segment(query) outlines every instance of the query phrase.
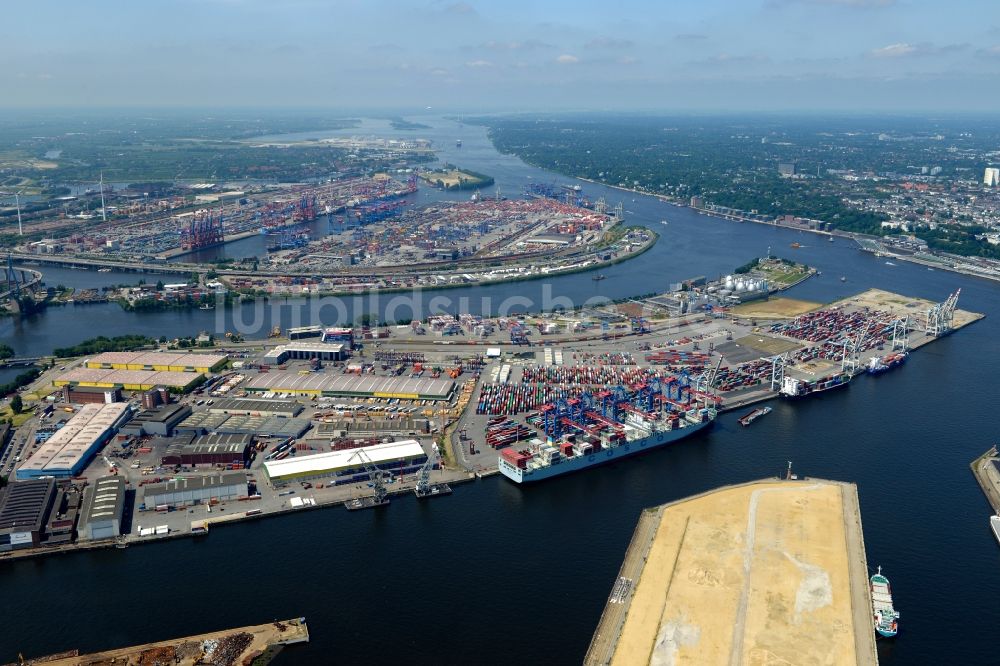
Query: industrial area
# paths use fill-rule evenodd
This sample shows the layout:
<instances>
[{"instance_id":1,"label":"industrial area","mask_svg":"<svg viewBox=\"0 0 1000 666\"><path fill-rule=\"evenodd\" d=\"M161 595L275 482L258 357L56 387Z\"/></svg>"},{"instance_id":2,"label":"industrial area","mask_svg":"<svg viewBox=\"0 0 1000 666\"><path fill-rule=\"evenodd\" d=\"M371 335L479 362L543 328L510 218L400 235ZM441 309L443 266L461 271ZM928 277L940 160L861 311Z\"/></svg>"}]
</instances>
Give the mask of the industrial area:
<instances>
[{"instance_id":1,"label":"industrial area","mask_svg":"<svg viewBox=\"0 0 1000 666\"><path fill-rule=\"evenodd\" d=\"M767 278L768 256L750 273L688 280L647 299L566 312L505 317L438 315L406 325L374 327L297 327L281 332L283 337L188 352L155 349L97 354L52 367L22 392L34 411L0 452L0 470L11 481L0 493L0 559L84 548L120 547L177 536L205 535L218 524L328 506L362 509L387 506L398 495L421 499L452 494L455 485L500 473L517 483L536 481L694 436L725 411L753 409L739 421L747 425L770 410L752 405L773 399L798 399L847 386L861 374L877 375L900 366L911 351L982 317L957 309L958 291L939 304L874 290L825 306L781 297ZM813 274L809 267L797 266L795 281Z\"/></svg>"},{"instance_id":2,"label":"industrial area","mask_svg":"<svg viewBox=\"0 0 1000 666\"><path fill-rule=\"evenodd\" d=\"M131 308L180 303L208 307L208 300L269 294L328 295L485 284L539 278L615 264L649 249L659 236L645 227L625 227L622 203L613 208L603 199L591 203L576 186L559 189L530 183L518 198L506 199L498 189L489 197L476 192L467 201L419 204L417 171L402 166L392 173L340 177L323 183L240 189L209 183L189 185L192 192L201 188L201 194L172 195L157 203L145 198L141 207L108 207L101 184L100 218L76 226L35 221L29 228L33 232L9 254L6 281L12 308L25 294L37 301L60 296L41 292L41 274L24 265L52 264L113 270L187 272L198 277L194 283L131 287L110 295L88 294L60 295L78 304L112 298ZM266 239L266 251L256 256L205 263L204 251L258 235ZM52 234L37 239L40 229Z\"/></svg>"}]
</instances>

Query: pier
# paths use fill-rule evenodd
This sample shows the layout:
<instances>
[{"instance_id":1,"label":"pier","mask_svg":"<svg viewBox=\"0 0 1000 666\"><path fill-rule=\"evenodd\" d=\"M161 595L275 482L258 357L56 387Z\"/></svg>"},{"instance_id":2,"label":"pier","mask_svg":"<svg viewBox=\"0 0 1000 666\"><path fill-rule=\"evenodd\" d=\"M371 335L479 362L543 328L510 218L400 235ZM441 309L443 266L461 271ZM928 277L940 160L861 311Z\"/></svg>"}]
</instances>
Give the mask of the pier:
<instances>
[{"instance_id":1,"label":"pier","mask_svg":"<svg viewBox=\"0 0 1000 666\"><path fill-rule=\"evenodd\" d=\"M979 485L995 513L1000 516L1000 458L996 444L970 464L970 468Z\"/></svg>"},{"instance_id":2,"label":"pier","mask_svg":"<svg viewBox=\"0 0 1000 666\"><path fill-rule=\"evenodd\" d=\"M850 483L793 477L789 480L762 480L722 488L643 511L585 659L585 664L762 663L851 663L869 666L877 664L866 561L856 487Z\"/></svg>"},{"instance_id":3,"label":"pier","mask_svg":"<svg viewBox=\"0 0 1000 666\"><path fill-rule=\"evenodd\" d=\"M51 666L95 666L99 664L120 664L124 666L147 664L176 664L182 666L191 666L208 663L226 666L251 663L263 665L269 662L281 647L309 641L309 633L305 618L298 618L265 624L218 631L189 637L110 650L98 653L79 655L76 650L34 659L21 659L19 666L45 664Z\"/></svg>"}]
</instances>

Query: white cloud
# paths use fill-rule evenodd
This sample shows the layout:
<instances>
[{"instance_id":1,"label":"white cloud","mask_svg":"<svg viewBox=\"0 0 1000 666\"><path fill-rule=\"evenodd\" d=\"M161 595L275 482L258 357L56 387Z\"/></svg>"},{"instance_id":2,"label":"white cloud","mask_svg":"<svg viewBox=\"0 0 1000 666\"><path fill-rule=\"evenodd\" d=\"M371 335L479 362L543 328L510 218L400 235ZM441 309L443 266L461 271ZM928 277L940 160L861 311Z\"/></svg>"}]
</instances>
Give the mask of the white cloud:
<instances>
[{"instance_id":1,"label":"white cloud","mask_svg":"<svg viewBox=\"0 0 1000 666\"><path fill-rule=\"evenodd\" d=\"M918 47L912 44L906 43L895 43L879 48L874 49L868 53L874 57L881 58L894 58L907 56L915 54L919 51Z\"/></svg>"},{"instance_id":2,"label":"white cloud","mask_svg":"<svg viewBox=\"0 0 1000 666\"><path fill-rule=\"evenodd\" d=\"M476 60L467 62L464 64L468 67L477 68L492 67L493 63L489 61L480 59L481 60Z\"/></svg>"},{"instance_id":3,"label":"white cloud","mask_svg":"<svg viewBox=\"0 0 1000 666\"><path fill-rule=\"evenodd\" d=\"M585 48L608 48L612 49L619 48L630 48L635 44L630 40L621 38L607 37L598 37L593 39L592 39L585 44Z\"/></svg>"},{"instance_id":4,"label":"white cloud","mask_svg":"<svg viewBox=\"0 0 1000 666\"><path fill-rule=\"evenodd\" d=\"M555 61L559 64L575 64L579 62L579 58L573 55L569 54L562 54L557 57Z\"/></svg>"},{"instance_id":5,"label":"white cloud","mask_svg":"<svg viewBox=\"0 0 1000 666\"><path fill-rule=\"evenodd\" d=\"M467 2L455 2L444 7L444 11L448 13L464 15L473 15L477 13L475 8Z\"/></svg>"},{"instance_id":6,"label":"white cloud","mask_svg":"<svg viewBox=\"0 0 1000 666\"><path fill-rule=\"evenodd\" d=\"M870 56L878 58L894 58L914 56L942 55L964 51L970 47L964 43L940 45L940 46L925 42L913 44L909 43L898 43L875 49L869 52Z\"/></svg>"},{"instance_id":7,"label":"white cloud","mask_svg":"<svg viewBox=\"0 0 1000 666\"><path fill-rule=\"evenodd\" d=\"M553 45L534 39L528 39L523 41L514 41L506 42L490 41L483 44L481 48L497 51L521 51L553 48Z\"/></svg>"}]
</instances>

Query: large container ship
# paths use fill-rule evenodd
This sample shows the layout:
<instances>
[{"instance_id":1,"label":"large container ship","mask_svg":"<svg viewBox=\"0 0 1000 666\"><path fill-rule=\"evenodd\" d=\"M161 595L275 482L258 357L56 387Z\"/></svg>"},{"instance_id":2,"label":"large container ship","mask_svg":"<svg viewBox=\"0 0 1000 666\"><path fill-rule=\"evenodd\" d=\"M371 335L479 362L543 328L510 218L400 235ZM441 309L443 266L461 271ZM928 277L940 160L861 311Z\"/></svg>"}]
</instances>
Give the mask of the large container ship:
<instances>
[{"instance_id":1,"label":"large container ship","mask_svg":"<svg viewBox=\"0 0 1000 666\"><path fill-rule=\"evenodd\" d=\"M871 577L870 581L873 607L873 614L874 628L879 635L888 638L896 637L898 630L898 620L900 615L894 608L889 581L881 572L881 567L878 567L877 573Z\"/></svg>"},{"instance_id":2,"label":"large container ship","mask_svg":"<svg viewBox=\"0 0 1000 666\"><path fill-rule=\"evenodd\" d=\"M904 351L902 352L894 352L881 357L876 356L871 359L867 367L867 373L874 375L880 374L892 369L904 363L908 357L908 353Z\"/></svg>"},{"instance_id":3,"label":"large container ship","mask_svg":"<svg viewBox=\"0 0 1000 666\"><path fill-rule=\"evenodd\" d=\"M589 423L581 424L571 421L568 428L577 432L563 434L558 440L550 439L546 442L534 438L527 449L506 448L499 454L499 469L502 474L516 483L535 482L602 464L667 445L692 435L710 426L716 418L717 411L709 406L676 412L666 411L657 414L645 413L637 409L627 410L623 419L619 421L607 418L595 412L583 412Z\"/></svg>"},{"instance_id":4,"label":"large container ship","mask_svg":"<svg viewBox=\"0 0 1000 666\"><path fill-rule=\"evenodd\" d=\"M811 381L806 381L787 376L783 379L779 393L783 397L791 399L797 399L835 389L847 387L852 377L847 373L840 373L832 376Z\"/></svg>"}]
</instances>

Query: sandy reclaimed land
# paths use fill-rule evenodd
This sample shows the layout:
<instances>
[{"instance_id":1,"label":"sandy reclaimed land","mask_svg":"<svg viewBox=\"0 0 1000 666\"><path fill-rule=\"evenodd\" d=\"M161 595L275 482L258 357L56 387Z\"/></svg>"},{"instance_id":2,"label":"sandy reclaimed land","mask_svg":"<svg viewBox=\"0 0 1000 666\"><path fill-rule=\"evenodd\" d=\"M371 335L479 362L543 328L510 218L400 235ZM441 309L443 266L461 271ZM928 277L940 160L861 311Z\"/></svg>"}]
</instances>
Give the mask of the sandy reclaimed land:
<instances>
[{"instance_id":1,"label":"sandy reclaimed land","mask_svg":"<svg viewBox=\"0 0 1000 666\"><path fill-rule=\"evenodd\" d=\"M764 319L771 319L792 318L810 311L820 308L822 304L813 302L781 297L764 300L752 301L735 306L731 310L732 314L744 317L754 317Z\"/></svg>"},{"instance_id":2,"label":"sandy reclaimed land","mask_svg":"<svg viewBox=\"0 0 1000 666\"><path fill-rule=\"evenodd\" d=\"M860 294L838 301L833 305L838 306L850 305L856 307L868 307L875 310L883 310L888 311L897 316L903 316L908 315L922 323L925 319L927 309L935 304L931 301L919 298L913 298L878 289L870 289ZM983 314L956 309L953 324L956 329L982 318ZM942 302L949 295L942 292L941 297Z\"/></svg>"},{"instance_id":3,"label":"sandy reclaimed land","mask_svg":"<svg viewBox=\"0 0 1000 666\"><path fill-rule=\"evenodd\" d=\"M587 663L679 665L698 664L761 665L765 664L832 665L875 662L870 600L867 591L867 573L854 485L820 480L792 481L774 480L729 487L661 507L656 533L634 539L622 575L634 575L632 598L621 601L612 596L587 656Z\"/></svg>"}]
</instances>

